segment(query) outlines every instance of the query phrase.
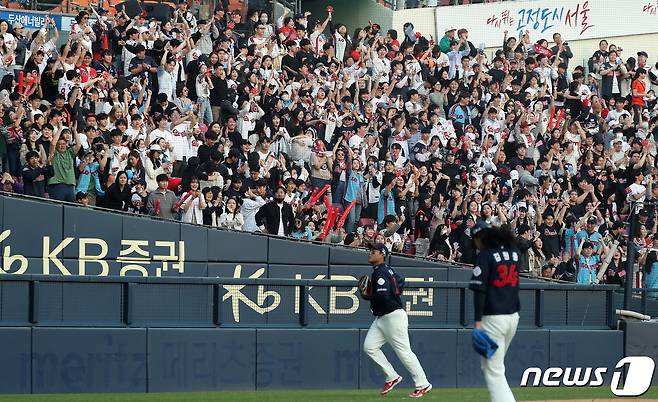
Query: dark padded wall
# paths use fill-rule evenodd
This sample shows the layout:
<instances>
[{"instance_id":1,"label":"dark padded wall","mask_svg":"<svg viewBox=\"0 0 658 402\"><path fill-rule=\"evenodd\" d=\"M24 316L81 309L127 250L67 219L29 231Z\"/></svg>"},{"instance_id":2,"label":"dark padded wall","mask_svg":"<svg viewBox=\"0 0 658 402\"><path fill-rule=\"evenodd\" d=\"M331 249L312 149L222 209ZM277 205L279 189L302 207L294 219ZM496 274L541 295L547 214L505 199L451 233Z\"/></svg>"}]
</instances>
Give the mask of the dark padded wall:
<instances>
[{"instance_id":1,"label":"dark padded wall","mask_svg":"<svg viewBox=\"0 0 658 402\"><path fill-rule=\"evenodd\" d=\"M0 328L0 344L2 344L2 349L0 361L0 370L3 374L2 382L0 380L0 393L11 394L31 393L31 361L30 357L31 345L31 328Z\"/></svg>"},{"instance_id":2,"label":"dark padded wall","mask_svg":"<svg viewBox=\"0 0 658 402\"><path fill-rule=\"evenodd\" d=\"M0 281L0 325L29 325L29 289L28 282L18 281Z\"/></svg>"},{"instance_id":3,"label":"dark padded wall","mask_svg":"<svg viewBox=\"0 0 658 402\"><path fill-rule=\"evenodd\" d=\"M385 379L361 348L367 331L355 329L292 329L114 328L67 328L17 327L0 329L0 341L5 345L0 367L5 374L0 385L0 393L149 392L280 389L377 389ZM518 331L506 357L507 377L512 387L518 387L523 370L531 366L607 367L610 374L623 353L622 331L591 331L575 336L570 330ZM434 387L479 387L484 385L479 359L470 346L470 330L412 329L410 333L411 344ZM413 387L411 377L387 344L382 350L404 380L403 387ZM567 357L561 350L565 348L575 352L572 358ZM606 344L606 351L596 345ZM636 335L644 329L633 329Z\"/></svg>"},{"instance_id":4,"label":"dark padded wall","mask_svg":"<svg viewBox=\"0 0 658 402\"><path fill-rule=\"evenodd\" d=\"M33 328L32 333L32 393L81 392L147 392L146 329L106 329L78 328L74 329L62 328Z\"/></svg>"},{"instance_id":5,"label":"dark padded wall","mask_svg":"<svg viewBox=\"0 0 658 402\"><path fill-rule=\"evenodd\" d=\"M359 352L359 331L347 329L341 330L303 330L263 329L257 331L257 363L258 367L256 383L258 389L291 389L306 388L315 389L326 388L330 389L339 388L358 388Z\"/></svg>"},{"instance_id":6,"label":"dark padded wall","mask_svg":"<svg viewBox=\"0 0 658 402\"><path fill-rule=\"evenodd\" d=\"M223 390L237 389L242 390L254 390L256 382L256 329L148 329L148 383L150 392Z\"/></svg>"},{"instance_id":7,"label":"dark padded wall","mask_svg":"<svg viewBox=\"0 0 658 402\"><path fill-rule=\"evenodd\" d=\"M654 322L627 322L625 330L625 356L646 356L651 357L658 366L658 323ZM658 373L654 373L652 385L658 385Z\"/></svg>"}]
</instances>

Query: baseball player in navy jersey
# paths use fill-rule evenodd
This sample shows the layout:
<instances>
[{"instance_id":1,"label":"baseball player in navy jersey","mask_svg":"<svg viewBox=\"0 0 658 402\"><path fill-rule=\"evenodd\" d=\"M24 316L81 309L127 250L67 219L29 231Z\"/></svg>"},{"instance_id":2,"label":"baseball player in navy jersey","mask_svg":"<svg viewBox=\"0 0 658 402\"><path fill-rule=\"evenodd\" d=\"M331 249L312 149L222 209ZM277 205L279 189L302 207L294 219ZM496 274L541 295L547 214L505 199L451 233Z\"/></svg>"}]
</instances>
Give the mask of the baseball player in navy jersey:
<instances>
[{"instance_id":1,"label":"baseball player in navy jersey","mask_svg":"<svg viewBox=\"0 0 658 402\"><path fill-rule=\"evenodd\" d=\"M431 390L432 386L428 381L424 371L418 359L411 349L409 340L408 327L408 318L400 298L402 290L404 279L384 262L388 252L384 244L375 244L370 251L368 261L374 267L368 284L367 276L361 279L359 285L362 297L371 302L371 309L375 318L367 333L363 347L365 352L380 368L386 376L384 385L381 394L385 395L401 382L402 378L388 361L381 348L385 343L389 343L400 360L411 374L416 388L409 396L413 398L419 398Z\"/></svg>"},{"instance_id":2,"label":"baseball player in navy jersey","mask_svg":"<svg viewBox=\"0 0 658 402\"><path fill-rule=\"evenodd\" d=\"M479 250L472 275L469 288L474 291L475 328L483 330L498 344L498 348L490 358L482 358L481 365L492 402L515 402L514 397L506 379L504 361L506 352L516 332L519 320L518 312L520 308L518 284L518 276L519 252L514 246L514 235L508 227L493 227L484 223L479 223L471 231L474 245Z\"/></svg>"}]
</instances>

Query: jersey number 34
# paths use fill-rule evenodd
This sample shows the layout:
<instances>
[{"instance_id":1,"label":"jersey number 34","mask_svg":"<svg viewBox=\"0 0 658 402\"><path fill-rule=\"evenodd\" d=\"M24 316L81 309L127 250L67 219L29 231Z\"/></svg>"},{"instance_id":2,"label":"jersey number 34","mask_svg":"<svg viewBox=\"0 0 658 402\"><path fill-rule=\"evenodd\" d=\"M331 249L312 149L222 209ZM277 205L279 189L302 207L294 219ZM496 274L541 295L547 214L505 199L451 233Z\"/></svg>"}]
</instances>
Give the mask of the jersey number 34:
<instances>
[{"instance_id":1,"label":"jersey number 34","mask_svg":"<svg viewBox=\"0 0 658 402\"><path fill-rule=\"evenodd\" d=\"M492 282L495 287L504 287L508 285L515 287L518 286L518 274L516 264L507 265L503 264L499 264L497 268L498 274L498 278Z\"/></svg>"}]
</instances>

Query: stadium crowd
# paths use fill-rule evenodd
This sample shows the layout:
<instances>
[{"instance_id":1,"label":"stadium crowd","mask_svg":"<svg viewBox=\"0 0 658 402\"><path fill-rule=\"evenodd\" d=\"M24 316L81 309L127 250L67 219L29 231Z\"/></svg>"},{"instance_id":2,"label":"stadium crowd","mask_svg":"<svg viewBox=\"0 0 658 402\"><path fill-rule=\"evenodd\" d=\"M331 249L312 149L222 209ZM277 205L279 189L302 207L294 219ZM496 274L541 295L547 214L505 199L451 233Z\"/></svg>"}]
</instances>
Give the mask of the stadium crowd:
<instances>
[{"instance_id":1,"label":"stadium crowd","mask_svg":"<svg viewBox=\"0 0 658 402\"><path fill-rule=\"evenodd\" d=\"M479 221L513 226L523 253L519 269L535 275L588 283L624 283L630 204L637 205L638 224L634 236L647 285L658 287L656 200L658 196L655 140L658 136L658 109L652 85L658 85L658 69L642 49L623 50L602 40L586 66L576 66L569 46L557 33L551 38L530 38L529 32L506 36L502 48L490 56L473 45L466 30L448 26L437 42L405 23L403 32L381 30L375 22L353 30L326 15L284 14L273 21L268 13L254 9L244 16L219 4L209 18L201 19L181 1L170 20L160 22L143 13L131 18L123 10L111 18L101 10L80 11L67 41L57 47L58 31L51 19L40 31L29 32L19 23L0 22L0 55L2 190L205 225L358 246L382 242L389 250L466 263L475 261L469 230Z\"/></svg>"}]
</instances>

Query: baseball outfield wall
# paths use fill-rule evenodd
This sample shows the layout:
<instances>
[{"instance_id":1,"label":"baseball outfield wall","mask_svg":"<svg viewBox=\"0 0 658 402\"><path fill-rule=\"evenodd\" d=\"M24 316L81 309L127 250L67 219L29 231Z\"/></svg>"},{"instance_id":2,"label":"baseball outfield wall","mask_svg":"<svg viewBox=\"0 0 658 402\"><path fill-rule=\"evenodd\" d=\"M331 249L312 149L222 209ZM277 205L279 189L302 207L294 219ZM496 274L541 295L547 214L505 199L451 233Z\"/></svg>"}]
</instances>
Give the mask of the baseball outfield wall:
<instances>
[{"instance_id":1,"label":"baseball outfield wall","mask_svg":"<svg viewBox=\"0 0 658 402\"><path fill-rule=\"evenodd\" d=\"M293 388L377 388L384 379L360 349L372 318L367 304L356 296L355 278L369 271L364 250L304 243L272 237L232 232L16 197L0 196L2 268L0 275L0 293L1 393L98 392L137 392ZM617 288L546 284L522 280L522 318L519 331L507 356L508 377L516 386L527 367L606 367L610 376L626 349L624 333L616 329L614 311L622 302ZM471 272L463 267L392 255L390 263L409 280L403 298L410 321L411 342L435 387L466 387L483 385L478 359L471 348L472 300L465 283ZM657 351L655 326L635 337L634 350ZM655 305L648 301L644 306L649 314L658 312Z\"/></svg>"}]
</instances>

